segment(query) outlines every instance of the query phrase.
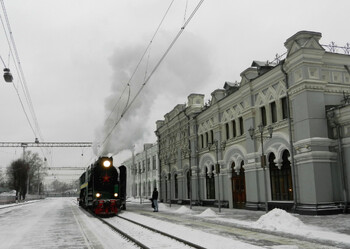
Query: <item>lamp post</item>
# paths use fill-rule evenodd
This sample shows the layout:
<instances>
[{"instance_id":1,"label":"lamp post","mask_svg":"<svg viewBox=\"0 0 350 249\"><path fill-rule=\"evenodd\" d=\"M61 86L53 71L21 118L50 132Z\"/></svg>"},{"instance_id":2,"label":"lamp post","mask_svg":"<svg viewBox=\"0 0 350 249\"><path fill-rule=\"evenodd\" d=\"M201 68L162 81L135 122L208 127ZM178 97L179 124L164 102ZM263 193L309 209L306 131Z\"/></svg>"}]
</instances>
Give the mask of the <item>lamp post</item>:
<instances>
[{"instance_id":1,"label":"lamp post","mask_svg":"<svg viewBox=\"0 0 350 249\"><path fill-rule=\"evenodd\" d=\"M263 169L264 177L264 181L265 199L265 209L266 213L268 212L268 208L267 197L268 199L267 191L267 187L266 168L266 158L264 154L263 142L263 138L264 126L262 123L258 125L259 133L260 131L261 150L261 168ZM252 140L256 138L254 135L254 128L250 127L248 131ZM267 128L269 135L270 136L266 138L272 138L273 128L271 125L267 127Z\"/></svg>"},{"instance_id":2,"label":"lamp post","mask_svg":"<svg viewBox=\"0 0 350 249\"><path fill-rule=\"evenodd\" d=\"M140 165L139 173L140 175L140 204L142 204L142 180L141 182L143 170L142 165Z\"/></svg>"},{"instance_id":3,"label":"lamp post","mask_svg":"<svg viewBox=\"0 0 350 249\"><path fill-rule=\"evenodd\" d=\"M221 212L221 200L220 183L220 166L218 160L218 155L219 145L218 140L215 140L214 143L209 143L209 147L211 150L213 146L215 146L216 158L216 162L215 171L218 177L218 204L219 212ZM223 141L220 145L220 149L221 151L225 149L226 143L224 142Z\"/></svg>"},{"instance_id":4,"label":"lamp post","mask_svg":"<svg viewBox=\"0 0 350 249\"><path fill-rule=\"evenodd\" d=\"M168 161L169 174L168 172L169 186L170 190L169 197L169 207L171 207L171 197L172 191L171 176L171 169L170 160L169 157L167 161Z\"/></svg>"}]
</instances>

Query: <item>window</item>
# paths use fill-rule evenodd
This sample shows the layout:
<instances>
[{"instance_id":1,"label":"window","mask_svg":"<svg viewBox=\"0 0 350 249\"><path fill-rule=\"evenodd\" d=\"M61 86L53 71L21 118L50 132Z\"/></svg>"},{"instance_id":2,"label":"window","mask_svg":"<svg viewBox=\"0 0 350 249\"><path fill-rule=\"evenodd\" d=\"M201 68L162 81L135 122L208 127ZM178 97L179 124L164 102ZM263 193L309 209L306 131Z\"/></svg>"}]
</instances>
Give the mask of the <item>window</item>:
<instances>
[{"instance_id":1,"label":"window","mask_svg":"<svg viewBox=\"0 0 350 249\"><path fill-rule=\"evenodd\" d=\"M236 129L236 124L235 120L232 121L232 125L233 137L235 138L237 136Z\"/></svg>"},{"instance_id":2,"label":"window","mask_svg":"<svg viewBox=\"0 0 350 249\"><path fill-rule=\"evenodd\" d=\"M155 154L152 158L152 162L153 170L157 169L156 168L156 157Z\"/></svg>"},{"instance_id":3,"label":"window","mask_svg":"<svg viewBox=\"0 0 350 249\"><path fill-rule=\"evenodd\" d=\"M153 188L157 188L157 184L155 179L153 182Z\"/></svg>"},{"instance_id":4,"label":"window","mask_svg":"<svg viewBox=\"0 0 350 249\"><path fill-rule=\"evenodd\" d=\"M191 173L189 169L187 172L187 198L190 199L191 187Z\"/></svg>"},{"instance_id":5,"label":"window","mask_svg":"<svg viewBox=\"0 0 350 249\"><path fill-rule=\"evenodd\" d=\"M205 132L205 137L206 147L208 147L209 140L209 136L208 131L206 134Z\"/></svg>"},{"instance_id":6,"label":"window","mask_svg":"<svg viewBox=\"0 0 350 249\"><path fill-rule=\"evenodd\" d=\"M212 144L214 140L214 133L212 129L210 132L211 136L210 141Z\"/></svg>"},{"instance_id":7,"label":"window","mask_svg":"<svg viewBox=\"0 0 350 249\"><path fill-rule=\"evenodd\" d=\"M201 148L204 148L204 140L203 133L200 137L201 139L200 138L201 142L200 140L201 144Z\"/></svg>"},{"instance_id":8,"label":"window","mask_svg":"<svg viewBox=\"0 0 350 249\"><path fill-rule=\"evenodd\" d=\"M282 111L282 118L284 119L288 118L288 114L287 103L287 99L288 98L284 97L281 99Z\"/></svg>"},{"instance_id":9,"label":"window","mask_svg":"<svg viewBox=\"0 0 350 249\"><path fill-rule=\"evenodd\" d=\"M175 199L178 199L178 178L176 173L174 176L175 193Z\"/></svg>"},{"instance_id":10,"label":"window","mask_svg":"<svg viewBox=\"0 0 350 249\"><path fill-rule=\"evenodd\" d=\"M240 135L243 135L244 134L244 130L243 119L242 117L239 117L240 132Z\"/></svg>"},{"instance_id":11,"label":"window","mask_svg":"<svg viewBox=\"0 0 350 249\"><path fill-rule=\"evenodd\" d=\"M277 121L277 113L276 104L277 103L274 102L270 103L271 115L271 119L272 123L276 123Z\"/></svg>"},{"instance_id":12,"label":"window","mask_svg":"<svg viewBox=\"0 0 350 249\"><path fill-rule=\"evenodd\" d=\"M229 132L229 123L226 123L225 126L226 135L226 139L227 141L230 137Z\"/></svg>"},{"instance_id":13,"label":"window","mask_svg":"<svg viewBox=\"0 0 350 249\"><path fill-rule=\"evenodd\" d=\"M268 125L267 124L266 115L266 111L265 106L263 106L260 108L261 118L261 122L263 125L264 126Z\"/></svg>"}]
</instances>

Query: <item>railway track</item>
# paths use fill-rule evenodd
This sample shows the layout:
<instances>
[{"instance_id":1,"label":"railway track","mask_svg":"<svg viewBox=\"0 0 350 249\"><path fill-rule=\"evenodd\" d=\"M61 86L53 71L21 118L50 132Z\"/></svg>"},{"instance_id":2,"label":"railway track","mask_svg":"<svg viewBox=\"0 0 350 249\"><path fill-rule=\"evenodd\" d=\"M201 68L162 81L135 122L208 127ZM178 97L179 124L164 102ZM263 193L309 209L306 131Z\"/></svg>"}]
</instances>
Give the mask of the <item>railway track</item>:
<instances>
[{"instance_id":1,"label":"railway track","mask_svg":"<svg viewBox=\"0 0 350 249\"><path fill-rule=\"evenodd\" d=\"M137 222L120 216L114 219L102 218L97 216L95 217L108 226L112 229L140 247L145 249L152 248L193 248L204 249L204 247L195 244L172 235ZM117 228L121 227L122 229Z\"/></svg>"},{"instance_id":2,"label":"railway track","mask_svg":"<svg viewBox=\"0 0 350 249\"><path fill-rule=\"evenodd\" d=\"M306 237L278 232L261 230L262 229L249 228L239 225L231 223L229 225L215 222L210 220L194 219L189 220L186 216L179 216L169 215L169 213L158 213L155 215L151 212L142 210L138 210L139 214L158 219L174 224L185 225L195 229L197 228L208 231L208 233L216 233L222 235L229 236L246 243L259 246L284 246L288 245L292 246L294 245L299 248L308 249L312 249L316 248L323 249L329 249L350 248L347 244L340 243L325 239L321 240L318 240Z\"/></svg>"}]
</instances>

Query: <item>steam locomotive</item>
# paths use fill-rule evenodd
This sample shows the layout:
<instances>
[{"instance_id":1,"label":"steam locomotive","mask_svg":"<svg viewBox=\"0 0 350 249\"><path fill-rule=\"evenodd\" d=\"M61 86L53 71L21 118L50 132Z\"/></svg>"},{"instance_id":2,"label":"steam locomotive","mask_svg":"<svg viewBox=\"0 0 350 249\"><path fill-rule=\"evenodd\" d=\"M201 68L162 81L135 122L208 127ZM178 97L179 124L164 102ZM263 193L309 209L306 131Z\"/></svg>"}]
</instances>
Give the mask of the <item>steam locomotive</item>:
<instances>
[{"instance_id":1,"label":"steam locomotive","mask_svg":"<svg viewBox=\"0 0 350 249\"><path fill-rule=\"evenodd\" d=\"M113 166L113 157L99 157L94 163L90 165L84 173L80 177L80 186L79 205L86 209L91 211L97 215L113 215L118 213L120 209L125 209L126 189L126 166L121 166L117 168Z\"/></svg>"}]
</instances>

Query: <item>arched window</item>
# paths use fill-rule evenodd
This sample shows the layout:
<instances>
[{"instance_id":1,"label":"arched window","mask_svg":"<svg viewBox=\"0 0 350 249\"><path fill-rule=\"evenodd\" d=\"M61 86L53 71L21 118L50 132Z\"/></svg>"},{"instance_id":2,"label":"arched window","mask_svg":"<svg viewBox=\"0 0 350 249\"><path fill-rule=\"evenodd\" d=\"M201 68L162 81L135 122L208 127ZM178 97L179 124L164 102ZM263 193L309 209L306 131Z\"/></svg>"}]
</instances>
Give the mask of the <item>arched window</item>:
<instances>
[{"instance_id":1,"label":"arched window","mask_svg":"<svg viewBox=\"0 0 350 249\"><path fill-rule=\"evenodd\" d=\"M157 188L157 184L155 179L153 182L153 189L156 188Z\"/></svg>"},{"instance_id":2,"label":"arched window","mask_svg":"<svg viewBox=\"0 0 350 249\"><path fill-rule=\"evenodd\" d=\"M208 147L209 141L209 134L207 131L205 134L205 147Z\"/></svg>"},{"instance_id":3,"label":"arched window","mask_svg":"<svg viewBox=\"0 0 350 249\"><path fill-rule=\"evenodd\" d=\"M189 169L187 172L187 198L190 199L191 184L191 173Z\"/></svg>"},{"instance_id":4,"label":"arched window","mask_svg":"<svg viewBox=\"0 0 350 249\"><path fill-rule=\"evenodd\" d=\"M178 181L177 174L174 175L174 179L175 193L175 199L178 199Z\"/></svg>"},{"instance_id":5,"label":"arched window","mask_svg":"<svg viewBox=\"0 0 350 249\"><path fill-rule=\"evenodd\" d=\"M282 164L281 169L277 168L274 162L275 156L272 152L269 157L269 163L271 183L272 199L273 200L282 200L280 201L289 200L293 200L292 176L291 171L291 165L289 159L288 161L289 153L286 149L282 155Z\"/></svg>"},{"instance_id":6,"label":"arched window","mask_svg":"<svg viewBox=\"0 0 350 249\"><path fill-rule=\"evenodd\" d=\"M147 195L146 190L146 182L143 182L142 187L142 193L143 195Z\"/></svg>"},{"instance_id":7,"label":"arched window","mask_svg":"<svg viewBox=\"0 0 350 249\"><path fill-rule=\"evenodd\" d=\"M148 193L147 195L150 196L151 194L151 182L149 179L148 184L148 188L147 186L148 190L147 189Z\"/></svg>"},{"instance_id":8,"label":"arched window","mask_svg":"<svg viewBox=\"0 0 350 249\"><path fill-rule=\"evenodd\" d=\"M225 126L226 135L226 139L227 141L230 137L229 128L229 123L226 123Z\"/></svg>"},{"instance_id":9,"label":"arched window","mask_svg":"<svg viewBox=\"0 0 350 249\"><path fill-rule=\"evenodd\" d=\"M208 172L208 168L206 168L206 185L207 195L207 199L215 199L215 180L213 172L214 172L214 165L212 165L212 172Z\"/></svg>"},{"instance_id":10,"label":"arched window","mask_svg":"<svg viewBox=\"0 0 350 249\"><path fill-rule=\"evenodd\" d=\"M234 119L232 122L232 127L233 137L235 138L237 136L236 127L236 122Z\"/></svg>"}]
</instances>

